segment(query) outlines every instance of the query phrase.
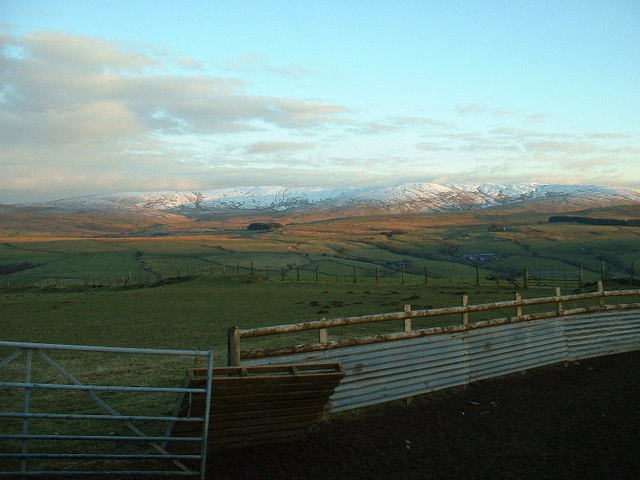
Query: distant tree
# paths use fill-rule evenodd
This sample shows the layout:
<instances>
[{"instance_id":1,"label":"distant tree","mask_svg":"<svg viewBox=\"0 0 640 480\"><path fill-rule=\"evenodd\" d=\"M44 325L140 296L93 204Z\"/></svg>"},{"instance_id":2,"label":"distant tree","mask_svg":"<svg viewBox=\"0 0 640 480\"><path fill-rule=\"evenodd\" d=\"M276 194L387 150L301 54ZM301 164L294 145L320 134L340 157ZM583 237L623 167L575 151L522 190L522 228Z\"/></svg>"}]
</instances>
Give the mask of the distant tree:
<instances>
[{"instance_id":1,"label":"distant tree","mask_svg":"<svg viewBox=\"0 0 640 480\"><path fill-rule=\"evenodd\" d=\"M252 223L247 227L248 230L257 231L266 231L279 230L283 228L282 224L276 222L268 223L263 223L258 222Z\"/></svg>"}]
</instances>

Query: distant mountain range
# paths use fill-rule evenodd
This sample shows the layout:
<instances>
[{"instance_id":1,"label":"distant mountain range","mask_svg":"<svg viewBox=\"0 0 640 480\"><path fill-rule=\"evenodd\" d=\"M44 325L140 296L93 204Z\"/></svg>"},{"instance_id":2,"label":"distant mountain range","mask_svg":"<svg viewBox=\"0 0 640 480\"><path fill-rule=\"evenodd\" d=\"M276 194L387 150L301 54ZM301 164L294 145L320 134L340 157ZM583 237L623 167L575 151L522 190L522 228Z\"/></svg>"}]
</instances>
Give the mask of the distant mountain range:
<instances>
[{"instance_id":1,"label":"distant mountain range","mask_svg":"<svg viewBox=\"0 0 640 480\"><path fill-rule=\"evenodd\" d=\"M349 215L446 211L500 207L547 209L551 211L564 211L629 204L640 204L640 189L589 185L547 185L528 183L495 184L479 183L408 183L390 186L338 188L314 187L256 186L224 188L198 191L176 191L136 192L96 195L71 198L29 205L57 213L98 213L128 215L170 216L174 214L202 220L226 218L237 216L263 216L278 217L309 212L327 212L332 216Z\"/></svg>"}]
</instances>

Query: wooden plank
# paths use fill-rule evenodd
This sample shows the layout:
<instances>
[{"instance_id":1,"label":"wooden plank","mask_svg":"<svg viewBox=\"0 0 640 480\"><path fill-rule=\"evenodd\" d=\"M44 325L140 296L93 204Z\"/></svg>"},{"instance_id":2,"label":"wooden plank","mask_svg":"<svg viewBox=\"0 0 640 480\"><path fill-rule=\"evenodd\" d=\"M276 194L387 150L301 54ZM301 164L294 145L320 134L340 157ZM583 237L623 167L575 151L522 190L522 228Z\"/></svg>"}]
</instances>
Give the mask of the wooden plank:
<instances>
[{"instance_id":1,"label":"wooden plank","mask_svg":"<svg viewBox=\"0 0 640 480\"><path fill-rule=\"evenodd\" d=\"M292 368L295 367L298 372L305 372L305 375L318 374L344 373L339 363L327 363L307 364L285 365L267 365L236 367L218 367L214 369L214 380L227 376L232 377L242 377L242 372L244 369L249 377L254 376L267 375L270 377L276 376L273 374L280 373L283 375L293 375ZM206 376L206 369L202 368L190 370L190 376L192 380L199 380Z\"/></svg>"},{"instance_id":2,"label":"wooden plank","mask_svg":"<svg viewBox=\"0 0 640 480\"><path fill-rule=\"evenodd\" d=\"M311 425L319 419L328 405L330 396L346 373L338 363L317 364L252 366L242 367L222 367L214 370L213 387L211 402L210 445L215 449L254 445L275 441L284 441L296 438L308 430ZM205 399L203 394L182 397L177 415L204 416ZM172 431L173 436L201 435L201 426L188 422L175 421ZM189 387L202 386L206 380L203 368L189 371ZM195 452L188 446L175 441L169 443L170 450L182 453Z\"/></svg>"},{"instance_id":3,"label":"wooden plank","mask_svg":"<svg viewBox=\"0 0 640 480\"><path fill-rule=\"evenodd\" d=\"M326 390L306 391L276 392L254 393L243 395L212 397L212 405L222 409L226 405L231 405L249 403L274 403L287 400L301 400L317 398L325 398L325 403L333 392L333 389L324 389ZM200 398L192 398L191 408L204 406L204 400L201 396Z\"/></svg>"},{"instance_id":4,"label":"wooden plank","mask_svg":"<svg viewBox=\"0 0 640 480\"><path fill-rule=\"evenodd\" d=\"M247 382L231 382L213 386L212 397L240 394L247 394L253 392L279 392L290 391L318 391L331 389L335 389L340 382L334 378L333 380L301 382L271 382L267 383Z\"/></svg>"}]
</instances>

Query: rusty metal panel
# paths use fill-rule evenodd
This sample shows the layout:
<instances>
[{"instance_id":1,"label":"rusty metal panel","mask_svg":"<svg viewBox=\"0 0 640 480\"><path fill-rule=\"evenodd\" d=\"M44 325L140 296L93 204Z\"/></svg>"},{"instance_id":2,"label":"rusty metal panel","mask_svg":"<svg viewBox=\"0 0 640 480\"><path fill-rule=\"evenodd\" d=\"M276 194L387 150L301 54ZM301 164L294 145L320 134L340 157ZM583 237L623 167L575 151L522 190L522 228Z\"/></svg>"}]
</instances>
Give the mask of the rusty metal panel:
<instances>
[{"instance_id":1,"label":"rusty metal panel","mask_svg":"<svg viewBox=\"0 0 640 480\"><path fill-rule=\"evenodd\" d=\"M632 310L608 311L577 315L566 319L566 332L569 348L569 360L574 360L624 352L640 349L640 311Z\"/></svg>"},{"instance_id":2,"label":"rusty metal panel","mask_svg":"<svg viewBox=\"0 0 640 480\"><path fill-rule=\"evenodd\" d=\"M525 370L564 361L567 356L567 346L562 318L555 318L543 321L528 322L509 324L482 329L470 330L467 336L468 349L467 350L471 382Z\"/></svg>"}]
</instances>

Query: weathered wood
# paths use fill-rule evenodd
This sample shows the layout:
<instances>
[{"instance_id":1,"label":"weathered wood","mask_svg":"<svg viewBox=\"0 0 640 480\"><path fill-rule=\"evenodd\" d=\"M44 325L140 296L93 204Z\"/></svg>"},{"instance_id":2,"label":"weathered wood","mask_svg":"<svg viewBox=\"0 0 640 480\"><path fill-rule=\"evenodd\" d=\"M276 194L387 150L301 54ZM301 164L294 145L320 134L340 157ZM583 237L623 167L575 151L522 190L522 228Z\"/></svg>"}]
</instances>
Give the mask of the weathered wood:
<instances>
[{"instance_id":1,"label":"weathered wood","mask_svg":"<svg viewBox=\"0 0 640 480\"><path fill-rule=\"evenodd\" d=\"M274 441L292 440L305 433L312 424L321 417L325 409L329 407L329 398L345 374L338 363L320 363L314 364L231 367L223 367L214 370L211 404L210 449L220 449L261 444ZM189 411L190 415L203 416L205 407L205 399L203 394L182 397L177 413L178 417ZM175 421L171 435L182 437L192 436L198 428L188 422ZM194 369L188 372L189 385L196 387L206 381L206 370ZM187 453L198 448L198 444L187 442L171 442L168 448L172 451Z\"/></svg>"},{"instance_id":2,"label":"weathered wood","mask_svg":"<svg viewBox=\"0 0 640 480\"><path fill-rule=\"evenodd\" d=\"M538 320L557 317L556 311L533 314L527 314L517 317L503 317L485 321L470 323L466 325L455 325L440 327L436 327L406 332L361 337L339 341L332 341L321 344L307 344L267 349L244 350L240 352L242 359L254 359L299 353L330 350L340 348L421 337L445 333L459 333L475 329L514 323ZM563 311L563 316L614 310L620 310L640 308L640 303L585 307ZM558 297L553 297L555 301Z\"/></svg>"},{"instance_id":3,"label":"weathered wood","mask_svg":"<svg viewBox=\"0 0 640 480\"><path fill-rule=\"evenodd\" d=\"M403 328L404 326L404 332L408 332L412 330L412 319L410 318L405 318ZM406 313L411 311L411 305L407 304L405 305L404 306L404 312Z\"/></svg>"},{"instance_id":4,"label":"weathered wood","mask_svg":"<svg viewBox=\"0 0 640 480\"><path fill-rule=\"evenodd\" d=\"M561 294L561 289L560 287L556 287L556 295L558 298L556 310L556 312L558 316L562 315L563 309L563 303L560 299L562 295Z\"/></svg>"},{"instance_id":5,"label":"weathered wood","mask_svg":"<svg viewBox=\"0 0 640 480\"><path fill-rule=\"evenodd\" d=\"M238 327L232 327L228 329L228 362L230 366L235 366L240 365L241 358L240 355L240 336Z\"/></svg>"},{"instance_id":6,"label":"weathered wood","mask_svg":"<svg viewBox=\"0 0 640 480\"><path fill-rule=\"evenodd\" d=\"M464 311L462 314L462 324L466 326L469 322L469 315L468 311ZM467 295L466 293L462 295L462 306L465 307L469 305L469 300L468 293Z\"/></svg>"},{"instance_id":7,"label":"weathered wood","mask_svg":"<svg viewBox=\"0 0 640 480\"><path fill-rule=\"evenodd\" d=\"M627 296L640 295L640 290L606 291L602 290L595 292L563 296L559 298L557 296L505 301L476 305L461 306L422 310L414 310L410 312L399 312L368 315L356 317L348 317L332 319L323 319L301 323L245 329L239 329L239 335L243 338L256 337L277 334L292 333L315 329L398 320L402 320L406 318L419 318L448 315L460 315L464 313L469 313L527 306L546 304L554 304L558 301L576 301L600 298L603 302L605 297Z\"/></svg>"},{"instance_id":8,"label":"weathered wood","mask_svg":"<svg viewBox=\"0 0 640 480\"><path fill-rule=\"evenodd\" d=\"M328 340L328 329L324 328L325 329L320 329L318 330L319 342L322 343L327 342Z\"/></svg>"}]
</instances>

